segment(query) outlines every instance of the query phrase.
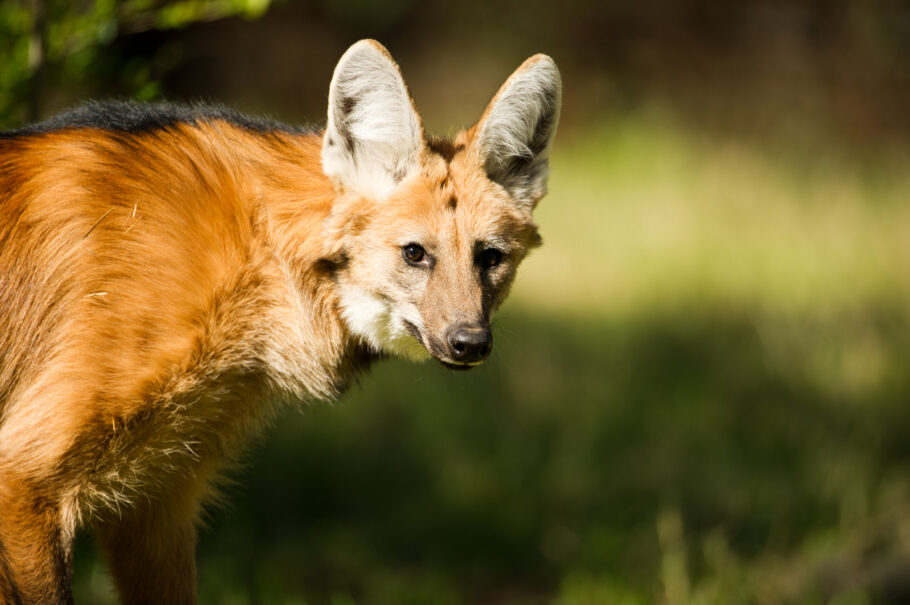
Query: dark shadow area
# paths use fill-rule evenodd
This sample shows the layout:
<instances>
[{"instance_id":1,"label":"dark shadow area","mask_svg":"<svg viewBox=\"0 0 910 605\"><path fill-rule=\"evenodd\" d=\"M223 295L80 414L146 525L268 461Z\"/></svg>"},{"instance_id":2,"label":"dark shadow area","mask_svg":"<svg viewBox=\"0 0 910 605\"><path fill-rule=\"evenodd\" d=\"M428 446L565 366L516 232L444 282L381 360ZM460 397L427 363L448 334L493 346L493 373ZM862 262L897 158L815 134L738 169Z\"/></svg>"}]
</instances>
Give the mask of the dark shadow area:
<instances>
[{"instance_id":1,"label":"dark shadow area","mask_svg":"<svg viewBox=\"0 0 910 605\"><path fill-rule=\"evenodd\" d=\"M431 363L384 362L338 403L288 412L235 476L239 485L227 488L226 506L212 512L199 549L201 603L218 603L240 594L243 602L270 603L295 595L310 603L544 603L565 592L567 577L592 577L651 603L661 592L662 568L675 547L658 535L658 519L678 515L685 532L683 549L692 583L730 580L704 547L722 536L729 561L780 560L804 570L793 599L832 594L856 583L888 603L910 596L899 574L871 574L868 567L905 556L891 525L880 526L908 469L910 420L908 373L902 363L910 342L910 328L901 310L884 307L829 321L768 319L738 309L692 309L616 322L572 322L517 315L499 321L497 350L491 364L467 374L453 374ZM844 380L860 341L876 359L873 380ZM836 531L839 537L821 556L805 547ZM740 582L769 580L754 570Z\"/></svg>"}]
</instances>

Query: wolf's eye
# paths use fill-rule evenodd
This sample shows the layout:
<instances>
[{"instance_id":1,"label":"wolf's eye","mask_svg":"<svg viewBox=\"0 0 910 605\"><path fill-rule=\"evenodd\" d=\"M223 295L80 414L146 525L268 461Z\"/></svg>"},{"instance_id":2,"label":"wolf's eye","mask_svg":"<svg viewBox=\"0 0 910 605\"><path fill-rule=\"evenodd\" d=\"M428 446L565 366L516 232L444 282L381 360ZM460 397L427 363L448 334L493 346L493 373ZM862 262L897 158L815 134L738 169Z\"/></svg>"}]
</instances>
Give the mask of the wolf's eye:
<instances>
[{"instance_id":1,"label":"wolf's eye","mask_svg":"<svg viewBox=\"0 0 910 605\"><path fill-rule=\"evenodd\" d=\"M480 265L483 269L490 269L501 263L504 254L501 251L494 248L489 248L480 253L480 259L479 257Z\"/></svg>"},{"instance_id":2,"label":"wolf's eye","mask_svg":"<svg viewBox=\"0 0 910 605\"><path fill-rule=\"evenodd\" d=\"M418 244L412 243L405 245L402 249L405 260L412 264L419 264L426 259L426 251Z\"/></svg>"}]
</instances>

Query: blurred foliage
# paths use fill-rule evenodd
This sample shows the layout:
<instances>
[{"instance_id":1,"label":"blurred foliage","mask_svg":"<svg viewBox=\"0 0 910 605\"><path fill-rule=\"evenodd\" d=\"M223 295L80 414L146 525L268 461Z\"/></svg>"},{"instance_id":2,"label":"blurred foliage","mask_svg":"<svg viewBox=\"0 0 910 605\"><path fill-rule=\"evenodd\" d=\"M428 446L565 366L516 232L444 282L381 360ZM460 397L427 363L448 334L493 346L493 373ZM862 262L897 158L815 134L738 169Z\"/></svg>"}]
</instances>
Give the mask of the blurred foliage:
<instances>
[{"instance_id":1,"label":"blurred foliage","mask_svg":"<svg viewBox=\"0 0 910 605\"><path fill-rule=\"evenodd\" d=\"M40 118L46 81L52 79L56 88L78 88L100 80L117 80L134 99L149 100L160 95L159 83L151 78L147 67L106 57L105 51L118 35L149 31L181 28L196 22L214 20L232 16L260 17L267 9L271 0L182 0L167 2L152 0L5 0L0 6L0 49L4 49L0 75L0 129Z\"/></svg>"}]
</instances>

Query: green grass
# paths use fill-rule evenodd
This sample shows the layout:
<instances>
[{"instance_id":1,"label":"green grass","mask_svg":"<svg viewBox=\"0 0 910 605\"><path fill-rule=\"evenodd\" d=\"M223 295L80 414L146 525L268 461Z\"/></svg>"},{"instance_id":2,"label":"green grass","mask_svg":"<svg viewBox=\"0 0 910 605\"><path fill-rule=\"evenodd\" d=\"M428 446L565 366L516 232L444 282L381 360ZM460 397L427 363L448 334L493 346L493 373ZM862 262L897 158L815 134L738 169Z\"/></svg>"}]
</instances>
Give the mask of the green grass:
<instances>
[{"instance_id":1,"label":"green grass","mask_svg":"<svg viewBox=\"0 0 910 605\"><path fill-rule=\"evenodd\" d=\"M583 135L574 134L553 154L551 192L536 212L547 246L528 260L516 289L518 301L534 313L615 315L705 299L781 313L830 313L863 306L870 299L906 300L910 291L910 220L908 155L894 152L854 157L819 143L817 148L781 144L759 148L690 133L656 111L606 122Z\"/></svg>"},{"instance_id":2,"label":"green grass","mask_svg":"<svg viewBox=\"0 0 910 605\"><path fill-rule=\"evenodd\" d=\"M466 374L452 374L433 364L383 363L336 405L317 405L285 416L241 473L226 508L214 511L199 548L202 603L406 604L411 603L594 604L881 603L906 601L910 553L910 376L906 360L910 345L910 175L898 150L857 157L831 146L745 145L703 137L654 112L611 120L583 135L567 133L554 154L551 193L536 212L546 244L529 258L496 325L496 350L490 364ZM77 558L77 602L110 603L110 587L86 540Z\"/></svg>"}]
</instances>

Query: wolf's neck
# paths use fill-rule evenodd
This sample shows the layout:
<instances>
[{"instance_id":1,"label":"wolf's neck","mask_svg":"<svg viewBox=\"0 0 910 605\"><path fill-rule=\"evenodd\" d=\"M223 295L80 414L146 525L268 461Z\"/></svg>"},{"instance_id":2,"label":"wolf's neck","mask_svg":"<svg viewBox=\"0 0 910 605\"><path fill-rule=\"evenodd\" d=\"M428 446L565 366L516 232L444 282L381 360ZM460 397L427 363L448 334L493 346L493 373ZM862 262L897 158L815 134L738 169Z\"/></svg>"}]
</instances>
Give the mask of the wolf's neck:
<instances>
[{"instance_id":1,"label":"wolf's neck","mask_svg":"<svg viewBox=\"0 0 910 605\"><path fill-rule=\"evenodd\" d=\"M270 322L267 366L276 386L293 398L310 398L331 399L337 397L362 368L375 359L375 355L353 338L343 322L339 310L336 273L341 268L332 256L335 234L327 226L337 194L332 184L321 170L321 136L317 135L283 135L269 145L268 161L257 162L256 197L263 210L268 226L268 245L273 255L270 264L280 294Z\"/></svg>"}]
</instances>

